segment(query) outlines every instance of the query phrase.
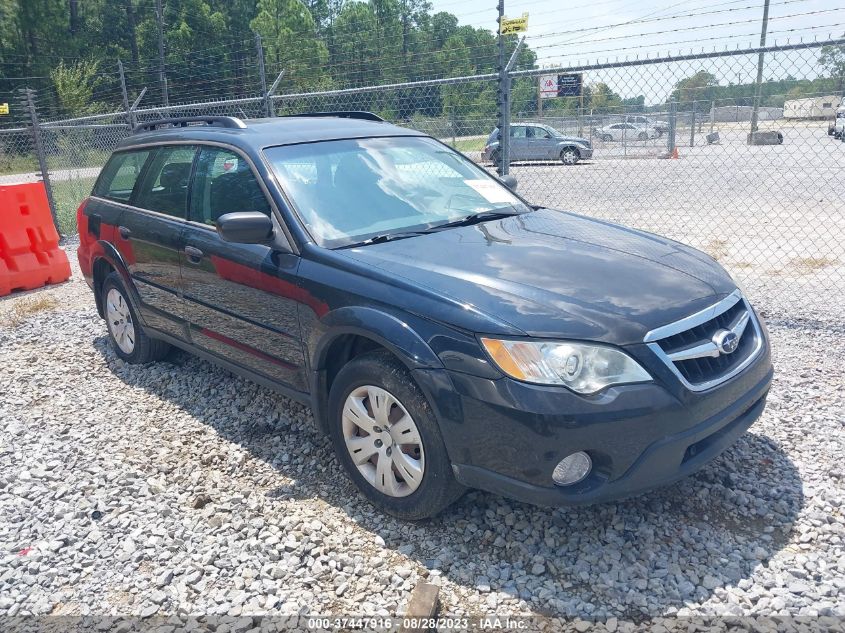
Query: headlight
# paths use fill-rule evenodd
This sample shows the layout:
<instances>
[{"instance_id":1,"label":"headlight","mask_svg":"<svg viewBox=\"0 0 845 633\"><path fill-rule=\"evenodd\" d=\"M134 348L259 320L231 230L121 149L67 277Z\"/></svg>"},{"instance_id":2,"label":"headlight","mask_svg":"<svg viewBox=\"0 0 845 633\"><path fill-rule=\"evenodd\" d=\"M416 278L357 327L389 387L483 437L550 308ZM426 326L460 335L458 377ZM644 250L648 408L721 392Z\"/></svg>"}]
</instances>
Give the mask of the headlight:
<instances>
[{"instance_id":1,"label":"headlight","mask_svg":"<svg viewBox=\"0 0 845 633\"><path fill-rule=\"evenodd\" d=\"M481 338L481 343L499 368L510 377L526 382L555 385L563 385L581 394L591 394L599 391L610 385L648 381L652 378L637 362L620 350L609 346L574 342L532 341L516 341Z\"/></svg>"}]
</instances>

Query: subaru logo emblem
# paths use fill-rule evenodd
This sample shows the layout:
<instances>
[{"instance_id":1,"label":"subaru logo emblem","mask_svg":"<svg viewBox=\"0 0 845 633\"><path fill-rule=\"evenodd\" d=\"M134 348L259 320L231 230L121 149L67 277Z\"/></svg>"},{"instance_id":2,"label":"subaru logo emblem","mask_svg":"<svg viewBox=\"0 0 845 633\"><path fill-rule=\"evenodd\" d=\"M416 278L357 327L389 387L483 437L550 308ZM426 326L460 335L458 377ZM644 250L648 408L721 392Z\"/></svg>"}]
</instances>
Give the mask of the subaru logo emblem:
<instances>
[{"instance_id":1,"label":"subaru logo emblem","mask_svg":"<svg viewBox=\"0 0 845 633\"><path fill-rule=\"evenodd\" d=\"M736 350L739 344L739 336L733 331L725 329L720 329L713 336L712 341L722 354L731 354Z\"/></svg>"}]
</instances>

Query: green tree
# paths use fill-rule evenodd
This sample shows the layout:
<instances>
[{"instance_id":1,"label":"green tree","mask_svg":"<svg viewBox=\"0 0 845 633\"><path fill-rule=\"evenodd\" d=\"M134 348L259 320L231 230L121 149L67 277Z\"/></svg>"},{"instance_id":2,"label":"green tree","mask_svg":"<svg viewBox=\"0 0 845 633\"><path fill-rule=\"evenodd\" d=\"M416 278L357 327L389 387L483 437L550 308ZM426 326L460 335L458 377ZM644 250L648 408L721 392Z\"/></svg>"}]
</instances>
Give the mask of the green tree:
<instances>
[{"instance_id":1,"label":"green tree","mask_svg":"<svg viewBox=\"0 0 845 633\"><path fill-rule=\"evenodd\" d=\"M819 58L819 62L828 72L830 76L835 82L836 90L841 93L845 90L845 45L829 46L822 47Z\"/></svg>"},{"instance_id":2,"label":"green tree","mask_svg":"<svg viewBox=\"0 0 845 633\"><path fill-rule=\"evenodd\" d=\"M328 58L328 52L324 42L318 39L314 20L306 5L300 0L259 0L257 7L257 15L250 23L255 32L261 35L266 54L276 72L284 70L287 83L292 83L297 89L302 90L319 85L323 74L323 66Z\"/></svg>"},{"instance_id":3,"label":"green tree","mask_svg":"<svg viewBox=\"0 0 845 633\"><path fill-rule=\"evenodd\" d=\"M104 106L95 102L93 97L95 88L98 81L98 62L94 61L80 62L70 65L65 65L64 61L60 61L57 67L49 74L63 115L70 117L83 116L103 111Z\"/></svg>"},{"instance_id":4,"label":"green tree","mask_svg":"<svg viewBox=\"0 0 845 633\"><path fill-rule=\"evenodd\" d=\"M715 96L718 85L718 81L715 75L709 72L701 70L692 75L677 82L672 94L679 103L688 104L699 101L707 103L706 108L709 108L709 103ZM689 106L681 106L686 108Z\"/></svg>"}]
</instances>

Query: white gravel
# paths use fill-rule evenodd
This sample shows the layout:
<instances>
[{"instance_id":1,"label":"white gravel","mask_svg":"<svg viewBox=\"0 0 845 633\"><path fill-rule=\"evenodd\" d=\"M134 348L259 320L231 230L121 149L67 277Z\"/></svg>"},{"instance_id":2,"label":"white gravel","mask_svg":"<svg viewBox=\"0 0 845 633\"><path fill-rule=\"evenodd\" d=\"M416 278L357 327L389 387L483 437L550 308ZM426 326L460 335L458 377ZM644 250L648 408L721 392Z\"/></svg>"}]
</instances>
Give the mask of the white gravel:
<instances>
[{"instance_id":1,"label":"white gravel","mask_svg":"<svg viewBox=\"0 0 845 633\"><path fill-rule=\"evenodd\" d=\"M401 615L415 584L423 578L441 585L441 612L455 614L534 614L611 619L606 630L646 615L774 615L845 616L845 467L843 463L843 362L845 351L842 313L831 312L829 322L788 320L768 305L777 374L764 417L734 447L699 474L669 488L623 502L578 509L542 509L475 491L433 521L405 524L375 512L356 493L332 457L329 443L314 430L308 409L191 356L177 353L171 361L142 366L124 365L108 348L105 328L75 264L72 282L36 293L53 295L60 304L10 327L3 319L20 296L0 302L0 614L117 615L201 614L231 616L270 614Z\"/></svg>"}]
</instances>

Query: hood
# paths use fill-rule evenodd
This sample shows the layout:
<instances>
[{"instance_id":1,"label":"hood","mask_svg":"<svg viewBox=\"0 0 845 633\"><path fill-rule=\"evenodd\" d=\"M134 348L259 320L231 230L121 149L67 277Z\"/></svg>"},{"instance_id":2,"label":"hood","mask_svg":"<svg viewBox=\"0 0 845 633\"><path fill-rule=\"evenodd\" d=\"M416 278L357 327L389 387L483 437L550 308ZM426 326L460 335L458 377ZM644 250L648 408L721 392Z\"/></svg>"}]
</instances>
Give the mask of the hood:
<instances>
[{"instance_id":1,"label":"hood","mask_svg":"<svg viewBox=\"0 0 845 633\"><path fill-rule=\"evenodd\" d=\"M712 304L736 289L734 282L712 258L694 249L654 235L560 211L542 209L530 213L411 238L339 251L365 265L379 268L447 299L450 305L470 307L491 317L489 324L504 322L530 336L587 339L623 345L641 342L647 330L672 322ZM446 312L437 318L460 326L466 322L464 314Z\"/></svg>"}]
</instances>

